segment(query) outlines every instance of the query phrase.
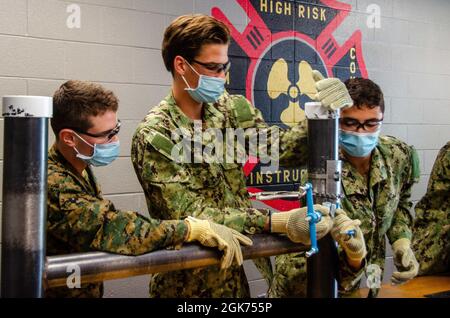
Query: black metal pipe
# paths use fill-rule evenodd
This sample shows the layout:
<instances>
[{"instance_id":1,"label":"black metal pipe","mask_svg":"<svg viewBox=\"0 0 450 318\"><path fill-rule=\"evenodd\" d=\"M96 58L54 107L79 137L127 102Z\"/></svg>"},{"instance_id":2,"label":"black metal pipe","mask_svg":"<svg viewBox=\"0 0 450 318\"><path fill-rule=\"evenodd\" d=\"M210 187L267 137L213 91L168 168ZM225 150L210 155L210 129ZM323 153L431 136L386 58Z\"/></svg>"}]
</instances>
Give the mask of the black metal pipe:
<instances>
[{"instance_id":1,"label":"black metal pipe","mask_svg":"<svg viewBox=\"0 0 450 318\"><path fill-rule=\"evenodd\" d=\"M340 196L340 164L338 156L338 113L331 112L326 115L315 118L312 116L308 118L308 163L307 165L309 182L313 185L315 203L322 204L325 202L337 203ZM336 244L329 233L318 242L319 253L313 255L307 259L307 295L311 298L337 298L338 257Z\"/></svg>"},{"instance_id":2,"label":"black metal pipe","mask_svg":"<svg viewBox=\"0 0 450 318\"><path fill-rule=\"evenodd\" d=\"M219 263L221 255L217 250L193 244L187 244L181 250L161 250L138 256L128 256L99 252L94 252L47 257L46 268L46 283L49 287L66 286L68 277L76 267L79 271L81 283L94 282L140 275L214 265ZM309 247L294 243L285 237L276 235L252 235L253 245L241 247L244 259L251 259L289 253L305 251Z\"/></svg>"},{"instance_id":3,"label":"black metal pipe","mask_svg":"<svg viewBox=\"0 0 450 318\"><path fill-rule=\"evenodd\" d=\"M26 106L13 104L17 101L11 98L4 101L9 104L4 106L4 154L3 187L1 281L1 297L43 297L42 283L45 260L45 248L47 184L47 167L48 119L32 117ZM25 111L28 117L22 116ZM46 102L44 97L43 107Z\"/></svg>"}]
</instances>

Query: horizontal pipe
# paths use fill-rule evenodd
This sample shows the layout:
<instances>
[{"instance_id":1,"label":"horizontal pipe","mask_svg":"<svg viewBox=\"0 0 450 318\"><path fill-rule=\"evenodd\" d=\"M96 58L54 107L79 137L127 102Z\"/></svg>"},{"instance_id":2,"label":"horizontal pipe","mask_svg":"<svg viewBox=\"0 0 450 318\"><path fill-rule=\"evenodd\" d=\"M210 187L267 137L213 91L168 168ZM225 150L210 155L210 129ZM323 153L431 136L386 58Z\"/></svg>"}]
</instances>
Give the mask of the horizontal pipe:
<instances>
[{"instance_id":1,"label":"horizontal pipe","mask_svg":"<svg viewBox=\"0 0 450 318\"><path fill-rule=\"evenodd\" d=\"M66 286L67 277L73 273L75 268L79 269L81 283L96 282L133 276L201 267L213 265L220 262L221 253L214 249L194 244L186 244L183 248L176 250L160 250L138 256L128 256L99 252L93 252L47 257L46 266L46 285L49 287ZM254 245L241 247L244 259L250 259L303 251L307 250L308 246L294 243L285 237L274 235L265 235L260 234L251 236Z\"/></svg>"}]
</instances>

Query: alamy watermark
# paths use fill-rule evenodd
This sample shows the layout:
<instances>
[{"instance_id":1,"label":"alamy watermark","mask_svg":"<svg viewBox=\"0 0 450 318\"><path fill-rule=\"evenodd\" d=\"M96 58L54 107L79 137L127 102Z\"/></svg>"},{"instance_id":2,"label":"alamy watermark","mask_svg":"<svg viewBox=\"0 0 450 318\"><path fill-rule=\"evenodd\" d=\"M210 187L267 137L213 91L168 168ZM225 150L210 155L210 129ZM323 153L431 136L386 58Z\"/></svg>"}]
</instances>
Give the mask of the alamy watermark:
<instances>
[{"instance_id":1,"label":"alamy watermark","mask_svg":"<svg viewBox=\"0 0 450 318\"><path fill-rule=\"evenodd\" d=\"M367 266L366 271L367 280L366 281L367 286L371 289L376 288L381 288L381 277L382 271L379 265L375 264L371 264Z\"/></svg>"},{"instance_id":2,"label":"alamy watermark","mask_svg":"<svg viewBox=\"0 0 450 318\"><path fill-rule=\"evenodd\" d=\"M366 23L368 28L371 29L380 29L381 27L381 9L379 5L377 4L370 4L366 9L366 13L368 13L368 15Z\"/></svg>"},{"instance_id":3,"label":"alamy watermark","mask_svg":"<svg viewBox=\"0 0 450 318\"><path fill-rule=\"evenodd\" d=\"M66 271L69 274L66 280L66 285L69 289L80 288L81 288L81 271L80 267L76 264L72 264L67 266Z\"/></svg>"},{"instance_id":4,"label":"alamy watermark","mask_svg":"<svg viewBox=\"0 0 450 318\"><path fill-rule=\"evenodd\" d=\"M67 28L72 29L80 29L81 27L81 9L79 5L77 4L71 4L66 7L66 12L70 14L69 15L66 20L66 24Z\"/></svg>"},{"instance_id":5,"label":"alamy watermark","mask_svg":"<svg viewBox=\"0 0 450 318\"><path fill-rule=\"evenodd\" d=\"M279 167L279 126L273 126L266 128L227 128L223 129L215 128L211 128L203 129L202 121L196 120L194 123L194 128L193 133L186 128L179 128L172 132L171 137L176 143L171 152L171 156L174 161L178 163L191 163L228 164L232 163L245 164L246 162L255 163L259 162L265 165L261 169L262 174L277 171Z\"/></svg>"}]
</instances>

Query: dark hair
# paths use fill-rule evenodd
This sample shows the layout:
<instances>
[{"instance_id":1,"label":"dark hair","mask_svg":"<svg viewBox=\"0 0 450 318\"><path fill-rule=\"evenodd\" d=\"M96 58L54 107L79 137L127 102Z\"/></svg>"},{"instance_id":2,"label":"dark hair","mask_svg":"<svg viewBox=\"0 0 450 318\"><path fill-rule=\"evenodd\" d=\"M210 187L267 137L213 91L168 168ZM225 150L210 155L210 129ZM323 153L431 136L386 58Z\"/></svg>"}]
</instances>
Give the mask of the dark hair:
<instances>
[{"instance_id":1,"label":"dark hair","mask_svg":"<svg viewBox=\"0 0 450 318\"><path fill-rule=\"evenodd\" d=\"M230 44L230 32L227 26L222 22L212 17L205 15L197 14L195 15L184 15L177 18L169 25L165 31L162 46L162 55L166 69L173 74L173 62L176 56L180 55L190 62L198 55L203 45L208 44Z\"/></svg>"},{"instance_id":2,"label":"dark hair","mask_svg":"<svg viewBox=\"0 0 450 318\"><path fill-rule=\"evenodd\" d=\"M54 93L53 100L53 116L51 119L51 125L54 133L57 139L60 131L65 128L77 129L81 131L86 131L93 126L89 120L89 116L95 116L100 115L110 110L116 112L118 108L118 100L112 91L106 89L102 86L98 84L86 81L70 80L60 86L58 90Z\"/></svg>"},{"instance_id":3,"label":"dark hair","mask_svg":"<svg viewBox=\"0 0 450 318\"><path fill-rule=\"evenodd\" d=\"M354 103L354 106L361 108L366 107L371 108L380 107L383 114L385 109L383 93L378 85L369 79L361 78L351 78L344 82Z\"/></svg>"}]
</instances>

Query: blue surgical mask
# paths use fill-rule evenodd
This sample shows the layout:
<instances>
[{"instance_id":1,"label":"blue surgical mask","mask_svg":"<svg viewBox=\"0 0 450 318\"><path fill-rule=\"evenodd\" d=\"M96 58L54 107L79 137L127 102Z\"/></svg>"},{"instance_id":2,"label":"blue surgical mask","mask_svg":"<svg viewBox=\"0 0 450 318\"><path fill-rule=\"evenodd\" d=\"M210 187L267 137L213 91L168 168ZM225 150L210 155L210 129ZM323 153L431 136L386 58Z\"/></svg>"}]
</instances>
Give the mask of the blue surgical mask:
<instances>
[{"instance_id":1,"label":"blue surgical mask","mask_svg":"<svg viewBox=\"0 0 450 318\"><path fill-rule=\"evenodd\" d=\"M198 87L194 89L190 87L190 86L183 75L182 78L187 86L186 90L194 100L200 103L212 103L217 102L220 96L224 93L225 87L225 79L203 75L200 75L186 60L186 62L190 67L199 77Z\"/></svg>"},{"instance_id":2,"label":"blue surgical mask","mask_svg":"<svg viewBox=\"0 0 450 318\"><path fill-rule=\"evenodd\" d=\"M120 143L119 141L102 144L96 144L92 145L85 140L77 134L76 134L81 140L90 146L95 149L92 156L87 156L82 154L75 148L74 148L77 153L76 157L79 158L88 164L97 167L101 166L105 166L109 164L115 160L118 156L120 151Z\"/></svg>"},{"instance_id":3,"label":"blue surgical mask","mask_svg":"<svg viewBox=\"0 0 450 318\"><path fill-rule=\"evenodd\" d=\"M367 157L378 144L378 139L380 134L380 130L372 133L362 133L346 131L340 130L339 139L340 146L350 155L354 157Z\"/></svg>"}]
</instances>

